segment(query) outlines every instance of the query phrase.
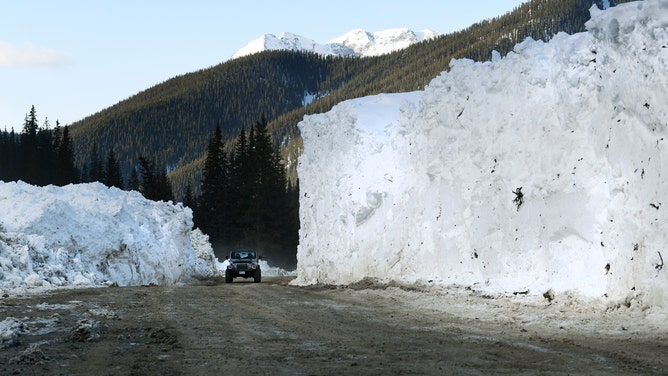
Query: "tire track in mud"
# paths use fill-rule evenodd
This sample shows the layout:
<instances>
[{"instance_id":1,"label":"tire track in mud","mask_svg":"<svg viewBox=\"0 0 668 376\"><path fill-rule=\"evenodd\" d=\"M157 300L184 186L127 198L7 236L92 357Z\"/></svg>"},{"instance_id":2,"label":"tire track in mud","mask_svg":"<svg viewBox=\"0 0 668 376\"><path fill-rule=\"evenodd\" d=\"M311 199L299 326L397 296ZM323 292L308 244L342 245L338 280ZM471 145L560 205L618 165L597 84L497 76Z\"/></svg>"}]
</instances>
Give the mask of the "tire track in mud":
<instances>
[{"instance_id":1,"label":"tire track in mud","mask_svg":"<svg viewBox=\"0 0 668 376\"><path fill-rule=\"evenodd\" d=\"M665 331L634 338L623 336L552 328L550 323L516 318L526 310L533 309L532 317L561 314L558 307L503 306L503 302L469 295L464 297L385 286L334 287L330 286L300 287L287 286L287 278L266 278L261 284L239 280L229 285L217 280L187 286L106 288L58 291L47 295L0 300L0 322L14 316L29 329L19 334L15 344L0 349L0 374L137 375L197 375L245 373L259 375L338 375L342 373L373 375L402 374L588 374L592 375L663 374L668 366L665 356L667 337ZM82 326L82 319L97 323L95 331L72 338L73 329Z\"/></svg>"}]
</instances>

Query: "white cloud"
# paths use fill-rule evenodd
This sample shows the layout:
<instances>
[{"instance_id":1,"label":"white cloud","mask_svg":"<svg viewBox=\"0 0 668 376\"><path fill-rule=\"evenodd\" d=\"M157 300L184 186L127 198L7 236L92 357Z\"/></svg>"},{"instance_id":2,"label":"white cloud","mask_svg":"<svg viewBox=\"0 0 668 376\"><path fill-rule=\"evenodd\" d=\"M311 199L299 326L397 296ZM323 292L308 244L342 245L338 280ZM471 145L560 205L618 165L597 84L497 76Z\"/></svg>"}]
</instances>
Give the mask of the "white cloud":
<instances>
[{"instance_id":1,"label":"white cloud","mask_svg":"<svg viewBox=\"0 0 668 376\"><path fill-rule=\"evenodd\" d=\"M58 51L52 49L40 47L28 46L19 47L4 41L0 40L0 66L40 66L55 67L67 63L69 59L66 55Z\"/></svg>"}]
</instances>

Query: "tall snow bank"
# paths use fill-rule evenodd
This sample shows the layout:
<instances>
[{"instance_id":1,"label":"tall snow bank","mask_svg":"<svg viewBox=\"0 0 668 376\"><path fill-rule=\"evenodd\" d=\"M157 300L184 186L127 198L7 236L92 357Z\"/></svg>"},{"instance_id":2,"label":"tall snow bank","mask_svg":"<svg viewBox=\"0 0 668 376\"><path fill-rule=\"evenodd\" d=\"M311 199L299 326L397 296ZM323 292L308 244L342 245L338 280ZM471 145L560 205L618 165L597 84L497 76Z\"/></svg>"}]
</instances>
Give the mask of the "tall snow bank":
<instances>
[{"instance_id":1,"label":"tall snow bank","mask_svg":"<svg viewBox=\"0 0 668 376\"><path fill-rule=\"evenodd\" d=\"M141 194L106 187L100 183L41 188L22 183L0 183L0 290L11 291L78 285L89 286L109 284L127 285L172 284L185 281L193 277L211 276L216 273L216 260L207 237L198 230L192 231L192 211L180 205L147 200Z\"/></svg>"},{"instance_id":2,"label":"tall snow bank","mask_svg":"<svg viewBox=\"0 0 668 376\"><path fill-rule=\"evenodd\" d=\"M452 61L450 71L433 80L424 92L377 96L341 103L325 114L307 116L299 126L305 143L298 170L300 178L300 245L298 251L298 284L326 283L343 284L369 277L406 281L428 280L446 284L461 284L497 292L542 292L573 290L592 297L605 295L628 304L635 300L651 306L665 306L668 295L668 273L661 258L668 258L666 224L668 208L668 157L666 131L668 124L668 31L664 13L668 0L648 0L599 11L593 8L587 32L571 36L561 33L548 43L528 39L503 59L496 53L491 62ZM513 191L522 188L523 202L518 208Z\"/></svg>"}]
</instances>

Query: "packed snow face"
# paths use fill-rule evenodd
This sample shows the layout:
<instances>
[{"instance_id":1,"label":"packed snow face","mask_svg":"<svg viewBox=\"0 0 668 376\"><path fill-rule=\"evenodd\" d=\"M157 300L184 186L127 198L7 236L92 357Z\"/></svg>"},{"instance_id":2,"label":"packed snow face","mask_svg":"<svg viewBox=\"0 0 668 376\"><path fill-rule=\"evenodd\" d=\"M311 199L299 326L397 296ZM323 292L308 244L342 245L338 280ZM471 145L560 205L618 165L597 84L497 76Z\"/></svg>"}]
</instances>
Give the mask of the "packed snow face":
<instances>
[{"instance_id":1,"label":"packed snow face","mask_svg":"<svg viewBox=\"0 0 668 376\"><path fill-rule=\"evenodd\" d=\"M8 183L0 182L0 291L20 293L55 287L76 286L172 284L188 281L192 278L209 277L217 273L217 263L207 237L198 230L192 231L192 211L180 205L146 200L141 194L107 187L99 183L40 188L20 182Z\"/></svg>"},{"instance_id":2,"label":"packed snow face","mask_svg":"<svg viewBox=\"0 0 668 376\"><path fill-rule=\"evenodd\" d=\"M540 294L570 290L592 297L604 296L627 305L665 306L668 298L668 272L662 262L668 257L666 224L668 196L668 101L668 36L665 12L668 0L651 0L625 4L601 12L594 8L586 32L571 36L561 33L548 43L527 39L503 59L496 53L492 62L452 61L450 71L433 80L423 92L377 96L342 102L327 113L305 117L299 126L305 145L299 162L301 227L298 254L298 284L326 283L345 284L369 277L383 280L420 281L464 285L491 292ZM514 200L519 186L523 194L521 206Z\"/></svg>"}]
</instances>

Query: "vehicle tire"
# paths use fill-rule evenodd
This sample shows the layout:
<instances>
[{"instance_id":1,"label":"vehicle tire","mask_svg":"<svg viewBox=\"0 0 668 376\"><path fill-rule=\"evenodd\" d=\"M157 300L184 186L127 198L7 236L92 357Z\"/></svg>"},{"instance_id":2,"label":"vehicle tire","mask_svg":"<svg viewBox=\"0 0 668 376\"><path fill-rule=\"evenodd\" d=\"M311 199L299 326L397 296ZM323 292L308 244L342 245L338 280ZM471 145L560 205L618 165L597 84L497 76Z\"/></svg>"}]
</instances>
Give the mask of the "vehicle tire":
<instances>
[{"instance_id":1,"label":"vehicle tire","mask_svg":"<svg viewBox=\"0 0 668 376\"><path fill-rule=\"evenodd\" d=\"M225 275L225 283L230 283L234 280L233 279L231 272L228 270L226 270Z\"/></svg>"},{"instance_id":2,"label":"vehicle tire","mask_svg":"<svg viewBox=\"0 0 668 376\"><path fill-rule=\"evenodd\" d=\"M256 270L254 274L254 282L256 283L260 283L261 281L261 272L260 270Z\"/></svg>"}]
</instances>

